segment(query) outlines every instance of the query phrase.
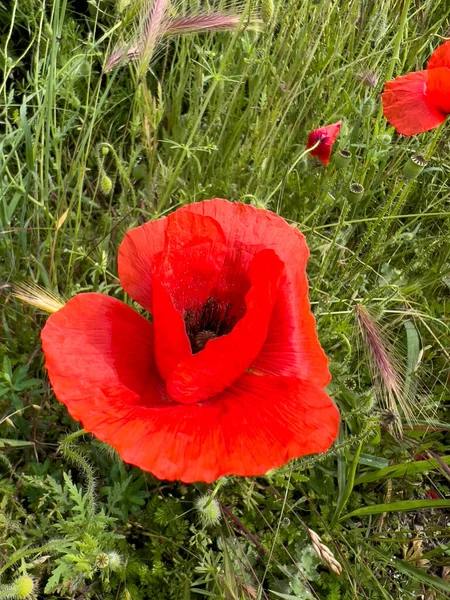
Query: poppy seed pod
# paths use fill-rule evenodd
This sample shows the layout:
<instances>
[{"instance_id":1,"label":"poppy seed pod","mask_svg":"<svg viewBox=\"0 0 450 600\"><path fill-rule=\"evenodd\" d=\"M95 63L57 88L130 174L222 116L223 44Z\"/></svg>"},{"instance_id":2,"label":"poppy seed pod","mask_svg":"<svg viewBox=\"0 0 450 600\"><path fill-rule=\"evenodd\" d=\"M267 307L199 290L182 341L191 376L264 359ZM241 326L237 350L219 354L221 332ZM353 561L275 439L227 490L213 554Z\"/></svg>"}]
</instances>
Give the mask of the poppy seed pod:
<instances>
[{"instance_id":1,"label":"poppy seed pod","mask_svg":"<svg viewBox=\"0 0 450 600\"><path fill-rule=\"evenodd\" d=\"M352 182L349 186L348 191L348 199L354 202L360 200L363 196L365 191L363 186L356 182Z\"/></svg>"},{"instance_id":2,"label":"poppy seed pod","mask_svg":"<svg viewBox=\"0 0 450 600\"><path fill-rule=\"evenodd\" d=\"M350 151L343 149L344 150L339 150L339 151L335 157L335 165L337 169L342 169L346 168L351 164L352 158L352 154Z\"/></svg>"},{"instance_id":3,"label":"poppy seed pod","mask_svg":"<svg viewBox=\"0 0 450 600\"><path fill-rule=\"evenodd\" d=\"M326 451L337 437L340 413L323 389L330 381L327 359L319 343L309 302L306 264L309 254L304 236L275 213L248 205L217 199L186 205L167 216L128 231L119 248L118 265L120 283L128 295L152 315L151 321L117 299L98 293L78 294L49 317L41 335L46 367L56 397L66 405L72 417L82 423L85 429L115 448L123 460L150 472L161 479L211 482L226 474L247 476L263 474L295 457Z\"/></svg>"},{"instance_id":4,"label":"poppy seed pod","mask_svg":"<svg viewBox=\"0 0 450 600\"><path fill-rule=\"evenodd\" d=\"M403 174L406 179L413 179L417 177L423 170L427 166L428 162L424 157L418 154L410 156L403 169Z\"/></svg>"},{"instance_id":5,"label":"poppy seed pod","mask_svg":"<svg viewBox=\"0 0 450 600\"><path fill-rule=\"evenodd\" d=\"M101 552L97 555L96 559L95 564L98 569L102 570L108 567L109 563L109 558L107 554L103 552Z\"/></svg>"}]
</instances>

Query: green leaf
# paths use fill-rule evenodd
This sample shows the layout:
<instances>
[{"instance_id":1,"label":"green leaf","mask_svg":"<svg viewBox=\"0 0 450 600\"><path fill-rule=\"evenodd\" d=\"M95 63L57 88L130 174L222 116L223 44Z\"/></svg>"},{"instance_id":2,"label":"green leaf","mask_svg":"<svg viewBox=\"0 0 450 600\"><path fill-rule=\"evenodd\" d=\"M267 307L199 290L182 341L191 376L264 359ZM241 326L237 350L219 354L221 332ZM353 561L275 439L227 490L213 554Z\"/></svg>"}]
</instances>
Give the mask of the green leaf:
<instances>
[{"instance_id":1,"label":"green leaf","mask_svg":"<svg viewBox=\"0 0 450 600\"><path fill-rule=\"evenodd\" d=\"M0 447L8 446L17 447L30 446L34 446L34 443L26 441L11 439L0 438Z\"/></svg>"},{"instance_id":2,"label":"green leaf","mask_svg":"<svg viewBox=\"0 0 450 600\"><path fill-rule=\"evenodd\" d=\"M298 595L286 594L274 591L275 590L270 590L270 592L276 596L285 600L301 600L299 596ZM311 595L307 597L307 598L311 598Z\"/></svg>"},{"instance_id":3,"label":"green leaf","mask_svg":"<svg viewBox=\"0 0 450 600\"><path fill-rule=\"evenodd\" d=\"M331 526L333 527L339 519L340 515L347 504L352 492L353 488L355 484L355 477L356 471L359 461L361 451L362 447L362 441L359 445L357 450L354 455L352 463L348 465L346 477L346 482L344 490L340 493L336 509L331 522Z\"/></svg>"},{"instance_id":4,"label":"green leaf","mask_svg":"<svg viewBox=\"0 0 450 600\"><path fill-rule=\"evenodd\" d=\"M435 459L428 459L430 460L417 461L413 461L384 468L374 472L368 473L359 477L355 481L355 485L373 482L386 478L401 478L408 476L426 472L440 467L439 462ZM440 458L446 464L450 465L450 456L444 456Z\"/></svg>"},{"instance_id":5,"label":"green leaf","mask_svg":"<svg viewBox=\"0 0 450 600\"><path fill-rule=\"evenodd\" d=\"M44 590L45 594L51 593L52 590L57 587L60 581L62 576L67 572L67 566L63 563L57 567L53 571L51 576L48 580Z\"/></svg>"},{"instance_id":6,"label":"green leaf","mask_svg":"<svg viewBox=\"0 0 450 600\"><path fill-rule=\"evenodd\" d=\"M341 517L340 521L345 520L349 518L383 513L388 512L398 512L422 509L449 508L450 506L450 500L413 500L411 501L404 501L387 504L382 504L360 508L348 514Z\"/></svg>"},{"instance_id":7,"label":"green leaf","mask_svg":"<svg viewBox=\"0 0 450 600\"><path fill-rule=\"evenodd\" d=\"M10 200L9 206L6 202L6 200L3 201L5 202L4 206L7 223L10 224L13 217L15 211L18 205L19 201L23 198L23 194L19 192L16 192L12 197L11 202Z\"/></svg>"},{"instance_id":8,"label":"green leaf","mask_svg":"<svg viewBox=\"0 0 450 600\"><path fill-rule=\"evenodd\" d=\"M450 584L444 580L435 576L429 574L424 570L412 565L406 561L390 556L376 548L373 547L372 549L398 570L398 571L416 578L426 585L430 587L438 588L447 592L450 592Z\"/></svg>"},{"instance_id":9,"label":"green leaf","mask_svg":"<svg viewBox=\"0 0 450 600\"><path fill-rule=\"evenodd\" d=\"M11 384L13 375L12 373L12 369L11 362L8 356L5 355L3 359L3 375L6 381L10 384Z\"/></svg>"},{"instance_id":10,"label":"green leaf","mask_svg":"<svg viewBox=\"0 0 450 600\"><path fill-rule=\"evenodd\" d=\"M35 378L31 378L27 380L22 382L13 384L13 387L15 391L22 391L35 387L39 385L42 385L42 381L39 379Z\"/></svg>"},{"instance_id":11,"label":"green leaf","mask_svg":"<svg viewBox=\"0 0 450 600\"><path fill-rule=\"evenodd\" d=\"M366 454L361 453L359 457L359 464L365 465L370 467L379 469L388 467L389 463L389 460L385 458L372 455Z\"/></svg>"},{"instance_id":12,"label":"green leaf","mask_svg":"<svg viewBox=\"0 0 450 600\"><path fill-rule=\"evenodd\" d=\"M415 396L417 385L417 378L415 374L419 361L420 345L420 341L418 333L414 325L411 321L406 321L404 324L406 330L407 342L407 368L404 389L404 393L406 400Z\"/></svg>"}]
</instances>

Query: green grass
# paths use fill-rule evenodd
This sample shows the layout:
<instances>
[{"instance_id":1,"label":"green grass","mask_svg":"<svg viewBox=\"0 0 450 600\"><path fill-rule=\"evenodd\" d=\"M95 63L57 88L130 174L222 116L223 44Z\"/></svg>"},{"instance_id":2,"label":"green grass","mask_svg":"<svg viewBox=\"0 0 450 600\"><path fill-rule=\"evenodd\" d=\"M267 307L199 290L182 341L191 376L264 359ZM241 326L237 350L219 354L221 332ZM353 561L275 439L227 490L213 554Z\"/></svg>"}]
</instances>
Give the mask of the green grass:
<instances>
[{"instance_id":1,"label":"green grass","mask_svg":"<svg viewBox=\"0 0 450 600\"><path fill-rule=\"evenodd\" d=\"M102 66L129 19L128 9L118 15L116 2L103 0L80 5L78 14L66 0L16 0L0 5L0 277L2 293L0 355L3 366L0 382L0 425L0 599L17 574L28 573L38 582L36 598L161 599L178 598L400 599L449 597L450 581L441 575L450 562L450 534L448 530L449 477L450 207L448 126L409 139L397 136L382 117L380 96L385 80L421 67L450 31L450 3L431 0L288 0L276 4L272 21L259 32L242 31L173 38L159 50L144 81L132 64L102 75ZM216 196L251 203L278 213L304 231L312 253L308 266L312 302L321 342L331 362L333 381L328 390L341 408L343 427L334 449L324 455L298 460L262 479L229 478L215 496L226 509L220 525L204 529L195 511L195 501L208 487L166 483L126 466L103 445L82 434L52 394L44 373L39 334L46 316L12 298L10 285L19 281L36 282L68 298L80 291L95 290L124 299L116 271L117 248L126 230L186 203ZM365 305L382 328L405 380L405 400L416 418L412 428L406 426L403 440L395 438L386 419L385 402L356 324L354 304ZM354 158L345 172L300 159L309 131L340 119L344 122L335 149L350 149ZM312 552L306 526L317 532L344 568L340 577L330 572ZM429 165L417 180L402 178L403 165L414 151L428 157ZM364 198L354 203L347 193L352 180L365 186ZM102 552L121 555L119 568L105 567ZM369 70L379 79L375 89L364 84L360 74ZM428 489L440 495L434 504L425 494Z\"/></svg>"}]
</instances>

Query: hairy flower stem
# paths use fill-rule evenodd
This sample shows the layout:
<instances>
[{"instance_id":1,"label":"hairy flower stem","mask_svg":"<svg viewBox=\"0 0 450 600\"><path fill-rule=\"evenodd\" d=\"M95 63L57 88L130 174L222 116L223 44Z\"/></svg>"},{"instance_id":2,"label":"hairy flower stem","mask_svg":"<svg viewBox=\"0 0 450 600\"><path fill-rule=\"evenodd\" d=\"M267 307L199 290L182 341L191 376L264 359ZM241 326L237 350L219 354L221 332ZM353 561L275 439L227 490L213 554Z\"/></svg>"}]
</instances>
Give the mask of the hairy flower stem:
<instances>
[{"instance_id":1,"label":"hairy flower stem","mask_svg":"<svg viewBox=\"0 0 450 600\"><path fill-rule=\"evenodd\" d=\"M268 203L272 197L279 191L282 186L284 186L286 181L288 177L294 170L299 163L303 159L307 156L313 151L320 145L322 140L320 138L314 145L304 150L300 154L294 161L287 171L284 177L274 189L267 198Z\"/></svg>"},{"instance_id":2,"label":"hairy flower stem","mask_svg":"<svg viewBox=\"0 0 450 600\"><path fill-rule=\"evenodd\" d=\"M243 524L226 506L219 502L220 507L224 514L226 514L237 526L244 534L250 540L254 543L257 548L265 554L270 557L271 555L270 553L259 541Z\"/></svg>"},{"instance_id":3,"label":"hairy flower stem","mask_svg":"<svg viewBox=\"0 0 450 600\"><path fill-rule=\"evenodd\" d=\"M212 492L209 496L207 501L205 505L205 508L213 501L219 490L222 487L223 483L222 479L219 479L216 483L216 484Z\"/></svg>"}]
</instances>

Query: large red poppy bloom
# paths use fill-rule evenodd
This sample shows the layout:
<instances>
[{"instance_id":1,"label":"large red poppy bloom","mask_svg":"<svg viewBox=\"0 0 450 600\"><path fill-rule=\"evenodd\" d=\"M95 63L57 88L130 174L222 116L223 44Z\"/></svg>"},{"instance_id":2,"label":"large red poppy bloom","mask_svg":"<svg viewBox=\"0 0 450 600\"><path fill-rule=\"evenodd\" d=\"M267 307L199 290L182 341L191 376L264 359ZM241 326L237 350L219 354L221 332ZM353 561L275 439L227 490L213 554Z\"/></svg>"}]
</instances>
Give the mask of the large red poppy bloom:
<instances>
[{"instance_id":1,"label":"large red poppy bloom","mask_svg":"<svg viewBox=\"0 0 450 600\"><path fill-rule=\"evenodd\" d=\"M342 122L338 121L339 122L314 130L309 134L306 146L307 149L314 147L318 142L318 145L309 154L318 158L323 164L328 165L330 156L331 156L332 147L338 136Z\"/></svg>"},{"instance_id":2,"label":"large red poppy bloom","mask_svg":"<svg viewBox=\"0 0 450 600\"><path fill-rule=\"evenodd\" d=\"M336 438L339 421L338 411L323 389L330 379L325 356L320 346L308 300L308 288L305 270L309 250L301 233L272 212L216 199L185 206L169 216L130 230L119 248L119 277L124 290L152 316L151 321L118 300L95 292L77 295L50 317L41 333L47 368L57 398L66 405L71 415L98 438L114 446L125 461L149 471L161 479L210 482L225 474L259 475L296 457L326 450Z\"/></svg>"},{"instance_id":3,"label":"large red poppy bloom","mask_svg":"<svg viewBox=\"0 0 450 600\"><path fill-rule=\"evenodd\" d=\"M435 128L444 122L450 111L450 42L446 42L433 52L425 70L413 72L386 83L385 90L382 95L383 113L390 124L394 126L398 133L409 136L424 132Z\"/></svg>"}]
</instances>

